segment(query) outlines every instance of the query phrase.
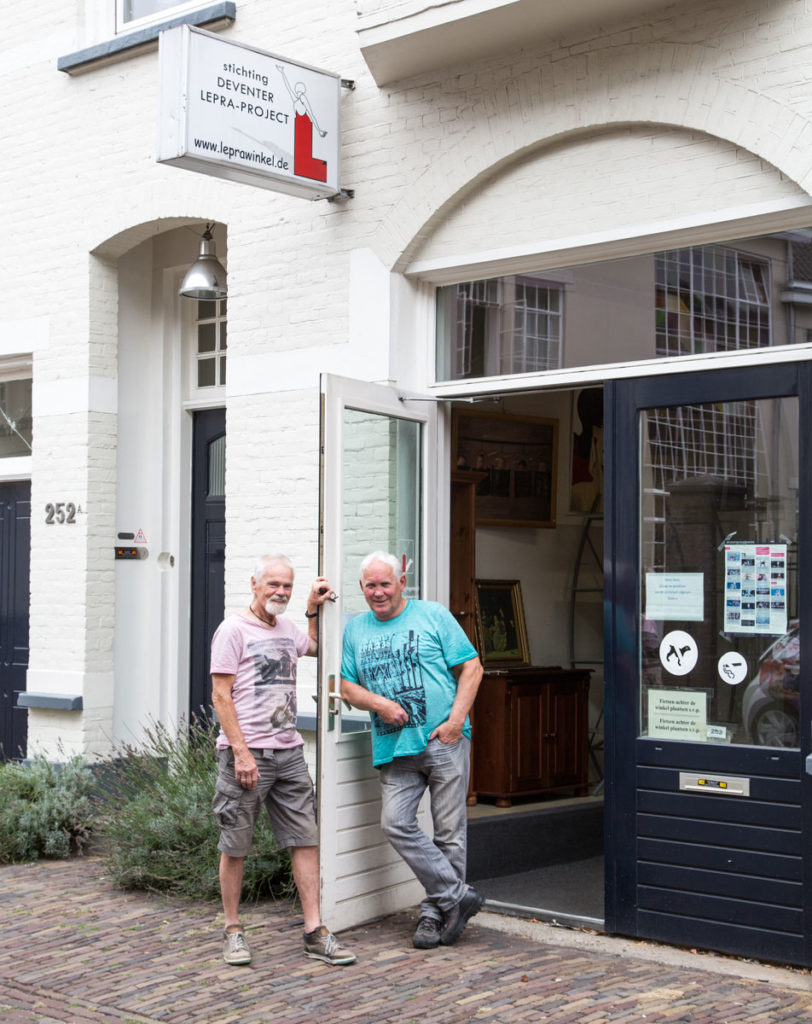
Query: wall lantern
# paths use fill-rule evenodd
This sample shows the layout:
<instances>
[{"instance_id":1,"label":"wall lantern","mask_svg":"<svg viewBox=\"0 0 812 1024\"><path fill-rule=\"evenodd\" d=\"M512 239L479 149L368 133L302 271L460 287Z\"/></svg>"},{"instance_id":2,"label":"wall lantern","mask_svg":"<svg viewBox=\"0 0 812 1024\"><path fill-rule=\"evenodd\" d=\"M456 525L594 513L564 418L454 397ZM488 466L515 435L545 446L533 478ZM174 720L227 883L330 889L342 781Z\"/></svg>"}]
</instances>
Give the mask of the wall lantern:
<instances>
[{"instance_id":1,"label":"wall lantern","mask_svg":"<svg viewBox=\"0 0 812 1024\"><path fill-rule=\"evenodd\" d=\"M215 226L213 222L208 224L202 237L199 256L186 272L179 290L179 295L198 300L219 300L227 297L226 272L216 256L215 244L213 239L212 230Z\"/></svg>"}]
</instances>

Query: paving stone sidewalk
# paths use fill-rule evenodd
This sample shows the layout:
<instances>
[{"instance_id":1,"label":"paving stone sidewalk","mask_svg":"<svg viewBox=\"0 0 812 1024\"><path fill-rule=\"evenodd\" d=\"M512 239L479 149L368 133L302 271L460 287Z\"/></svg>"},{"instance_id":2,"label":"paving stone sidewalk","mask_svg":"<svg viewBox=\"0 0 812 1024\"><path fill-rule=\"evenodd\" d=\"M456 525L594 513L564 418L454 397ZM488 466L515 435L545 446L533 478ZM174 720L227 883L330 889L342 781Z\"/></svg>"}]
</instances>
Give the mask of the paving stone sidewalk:
<instances>
[{"instance_id":1,"label":"paving stone sidewalk","mask_svg":"<svg viewBox=\"0 0 812 1024\"><path fill-rule=\"evenodd\" d=\"M303 957L301 950L301 919L290 904L263 904L246 915L253 958L251 967L229 968L221 961L220 910L215 903L170 901L161 897L116 891L105 878L103 861L92 857L71 861L0 867L0 1023L5 1024L284 1024L295 1022L335 1024L522 1024L526 1022L556 1024L682 1024L777 1024L785 1021L812 1024L812 986L808 975L775 971L775 980L716 973L705 958L698 970L687 955L678 966L636 957L623 942L614 953L609 938L600 950L573 947L548 936L541 942L483 925L492 915L474 919L454 947L421 952L410 947L415 915L401 914L343 932L341 940L358 952L357 964L339 969Z\"/></svg>"}]
</instances>

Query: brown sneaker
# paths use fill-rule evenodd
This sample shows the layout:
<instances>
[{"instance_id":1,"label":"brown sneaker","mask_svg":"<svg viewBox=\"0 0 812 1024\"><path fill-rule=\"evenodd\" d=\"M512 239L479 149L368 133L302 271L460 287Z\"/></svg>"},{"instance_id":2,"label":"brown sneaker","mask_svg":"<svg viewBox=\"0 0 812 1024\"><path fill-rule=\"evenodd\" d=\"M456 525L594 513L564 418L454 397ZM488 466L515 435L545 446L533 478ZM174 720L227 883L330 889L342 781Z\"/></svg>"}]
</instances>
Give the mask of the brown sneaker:
<instances>
[{"instance_id":1,"label":"brown sneaker","mask_svg":"<svg viewBox=\"0 0 812 1024\"><path fill-rule=\"evenodd\" d=\"M356 956L348 950L341 947L337 938L323 925L312 932L304 934L304 952L307 957L318 959L332 965L347 965L355 962Z\"/></svg>"}]
</instances>

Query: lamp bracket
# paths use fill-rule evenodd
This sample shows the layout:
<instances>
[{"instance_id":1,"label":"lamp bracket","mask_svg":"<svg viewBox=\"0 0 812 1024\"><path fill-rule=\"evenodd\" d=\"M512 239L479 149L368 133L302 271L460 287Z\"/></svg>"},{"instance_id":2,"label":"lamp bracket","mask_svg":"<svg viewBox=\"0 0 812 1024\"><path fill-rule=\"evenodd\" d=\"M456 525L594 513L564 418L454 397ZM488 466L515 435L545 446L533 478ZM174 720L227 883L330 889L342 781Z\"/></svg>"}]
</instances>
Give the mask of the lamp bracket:
<instances>
[{"instance_id":1,"label":"lamp bracket","mask_svg":"<svg viewBox=\"0 0 812 1024\"><path fill-rule=\"evenodd\" d=\"M355 197L355 189L347 189L341 188L339 192L332 196L326 197L328 202L344 201Z\"/></svg>"}]
</instances>

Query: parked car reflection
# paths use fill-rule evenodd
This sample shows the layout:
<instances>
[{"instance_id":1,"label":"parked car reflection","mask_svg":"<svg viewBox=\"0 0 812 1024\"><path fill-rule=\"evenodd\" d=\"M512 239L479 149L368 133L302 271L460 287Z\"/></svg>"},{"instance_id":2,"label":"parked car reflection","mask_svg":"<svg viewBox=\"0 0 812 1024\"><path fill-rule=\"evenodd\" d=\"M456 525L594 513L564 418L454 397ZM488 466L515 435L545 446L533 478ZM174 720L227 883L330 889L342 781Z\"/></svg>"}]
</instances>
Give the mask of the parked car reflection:
<instances>
[{"instance_id":1,"label":"parked car reflection","mask_svg":"<svg viewBox=\"0 0 812 1024\"><path fill-rule=\"evenodd\" d=\"M742 710L744 726L749 740L752 744L768 746L798 748L800 739L799 692L800 640L797 620L791 624L788 632L770 645L761 656L758 672L744 689Z\"/></svg>"}]
</instances>

